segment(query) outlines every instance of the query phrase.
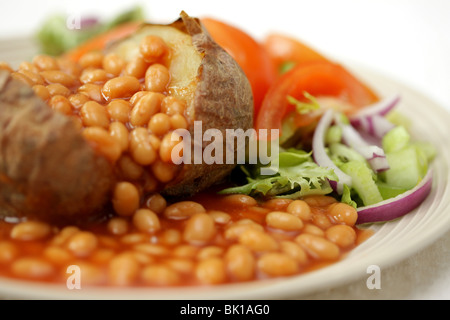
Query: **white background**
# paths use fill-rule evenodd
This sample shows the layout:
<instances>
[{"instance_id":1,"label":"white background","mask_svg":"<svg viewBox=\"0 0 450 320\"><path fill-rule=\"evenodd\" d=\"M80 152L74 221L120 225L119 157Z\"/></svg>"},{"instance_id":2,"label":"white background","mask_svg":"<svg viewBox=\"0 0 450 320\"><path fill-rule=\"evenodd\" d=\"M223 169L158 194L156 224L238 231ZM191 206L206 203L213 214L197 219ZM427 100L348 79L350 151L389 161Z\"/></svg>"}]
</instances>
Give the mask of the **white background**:
<instances>
[{"instance_id":1,"label":"white background","mask_svg":"<svg viewBox=\"0 0 450 320\"><path fill-rule=\"evenodd\" d=\"M246 0L208 1L147 1L142 3L150 19L159 22L169 22L176 19L181 10L185 10L189 15L201 17L208 15L227 21L245 30L256 38L261 39L270 31L282 32L295 36L335 60L355 63L368 67L410 86L450 110L450 0L341 0L337 1L327 0L304 1L267 0L251 1ZM1 0L0 9L0 40L19 36L32 34L49 13L60 12L67 14L96 14L109 18L132 5L133 1L88 1L84 0L70 1L48 1ZM437 258L425 252L418 256L416 260L409 260L399 266L389 275L393 281L392 290L398 289L395 279L396 272L412 272L421 277L410 284L408 292L400 290L396 296L384 290L377 298L450 299L450 270L437 275L428 273L420 268L421 264L432 265L433 261L420 261ZM354 284L338 291L342 296L330 295L327 297L348 298L359 298L351 291L356 288ZM450 256L450 250L446 246L450 238L448 233L444 242L437 243L438 249ZM438 264L447 262L448 258L441 257L434 262ZM314 298L326 298L326 295L319 295Z\"/></svg>"}]
</instances>

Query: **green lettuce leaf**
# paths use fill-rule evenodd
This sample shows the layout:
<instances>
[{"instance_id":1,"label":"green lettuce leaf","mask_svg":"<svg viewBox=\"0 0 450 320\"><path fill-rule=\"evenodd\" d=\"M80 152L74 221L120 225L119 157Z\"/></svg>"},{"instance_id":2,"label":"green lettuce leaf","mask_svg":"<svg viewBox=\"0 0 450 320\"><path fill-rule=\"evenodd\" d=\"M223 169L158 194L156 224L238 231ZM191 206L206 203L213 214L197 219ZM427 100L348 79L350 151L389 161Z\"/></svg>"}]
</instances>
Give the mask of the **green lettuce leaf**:
<instances>
[{"instance_id":1,"label":"green lettuce leaf","mask_svg":"<svg viewBox=\"0 0 450 320\"><path fill-rule=\"evenodd\" d=\"M328 181L338 179L333 170L318 166L312 159L311 154L301 150L290 149L279 153L278 159L270 164L272 168L277 168L272 175L261 175L259 170L263 167L259 165L245 166L241 166L240 170L246 175L247 183L234 187L224 189L219 192L221 194L244 194L254 196L271 197L298 198L306 195L317 194L328 194L333 191Z\"/></svg>"}]
</instances>

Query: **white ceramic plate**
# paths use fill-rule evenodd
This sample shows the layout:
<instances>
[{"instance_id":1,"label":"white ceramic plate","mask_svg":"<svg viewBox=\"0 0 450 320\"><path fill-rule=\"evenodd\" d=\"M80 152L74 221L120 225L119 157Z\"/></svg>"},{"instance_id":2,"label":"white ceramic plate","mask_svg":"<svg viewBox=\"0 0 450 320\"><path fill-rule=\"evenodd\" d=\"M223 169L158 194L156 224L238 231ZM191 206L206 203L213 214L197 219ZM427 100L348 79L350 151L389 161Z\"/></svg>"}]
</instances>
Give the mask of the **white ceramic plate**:
<instances>
[{"instance_id":1,"label":"white ceramic plate","mask_svg":"<svg viewBox=\"0 0 450 320\"><path fill-rule=\"evenodd\" d=\"M371 226L375 234L354 250L343 260L325 268L302 275L265 281L256 281L251 283L223 285L210 287L166 288L82 288L78 290L68 290L65 284L51 285L0 278L0 297L10 298L67 299L171 299L175 300L204 299L272 299L297 298L342 285L368 276L367 268L373 264L383 268L393 265L410 256L429 245L450 229L450 190L448 186L450 157L450 145L447 140L450 135L450 114L428 98L404 85L365 68L351 68L356 74L384 96L399 92L402 100L398 108L412 121L414 135L419 139L432 142L438 149L438 155L433 163L434 173L433 190L421 206L409 214L395 221Z\"/></svg>"}]
</instances>

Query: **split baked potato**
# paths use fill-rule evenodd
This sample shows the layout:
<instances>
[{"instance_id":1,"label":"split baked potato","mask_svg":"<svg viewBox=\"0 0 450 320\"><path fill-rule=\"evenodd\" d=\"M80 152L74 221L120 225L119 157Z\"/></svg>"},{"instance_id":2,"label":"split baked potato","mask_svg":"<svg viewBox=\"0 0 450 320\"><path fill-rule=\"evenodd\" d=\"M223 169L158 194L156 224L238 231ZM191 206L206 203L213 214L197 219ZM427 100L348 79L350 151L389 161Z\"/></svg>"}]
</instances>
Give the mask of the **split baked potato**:
<instances>
[{"instance_id":1,"label":"split baked potato","mask_svg":"<svg viewBox=\"0 0 450 320\"><path fill-rule=\"evenodd\" d=\"M74 222L96 217L110 211L112 189L117 181L115 163L100 153L84 137L81 130L73 122L71 118L52 109L32 91L30 87L12 78L9 72L3 71L0 75L0 216L31 217L45 220ZM170 82L165 93L185 102L186 107L184 115L188 121L188 130L192 133L194 121L202 121L203 132L210 128L218 129L225 135L225 129L251 129L253 122L253 100L251 87L245 75L233 58L214 42L198 20L182 12L180 19L168 25L154 24L145 24L134 34L105 48L105 53L115 53L126 62L139 54L139 40L148 35L155 35L163 39L170 49L168 68L170 72ZM176 176L166 183L160 184L158 191L167 196L177 198L190 196L220 181L234 169L234 164L203 164L181 164Z\"/></svg>"}]
</instances>

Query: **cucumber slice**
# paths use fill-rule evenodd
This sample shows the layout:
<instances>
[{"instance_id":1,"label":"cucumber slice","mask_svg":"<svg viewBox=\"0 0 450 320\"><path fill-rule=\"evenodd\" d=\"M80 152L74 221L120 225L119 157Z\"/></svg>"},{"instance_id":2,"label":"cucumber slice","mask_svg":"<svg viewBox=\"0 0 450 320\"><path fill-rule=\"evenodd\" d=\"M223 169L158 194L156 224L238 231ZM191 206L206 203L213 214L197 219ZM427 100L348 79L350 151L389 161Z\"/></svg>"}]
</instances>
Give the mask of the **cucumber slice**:
<instances>
[{"instance_id":1,"label":"cucumber slice","mask_svg":"<svg viewBox=\"0 0 450 320\"><path fill-rule=\"evenodd\" d=\"M391 186L383 182L379 181L376 182L381 195L384 200L392 198L405 192L409 190L405 188L395 187Z\"/></svg>"},{"instance_id":2,"label":"cucumber slice","mask_svg":"<svg viewBox=\"0 0 450 320\"><path fill-rule=\"evenodd\" d=\"M351 160L351 161L341 164L340 169L345 173L352 177L352 187L356 192L362 201L365 206L374 204L379 202L383 200L379 190L373 178L373 172L365 163L355 160Z\"/></svg>"},{"instance_id":3,"label":"cucumber slice","mask_svg":"<svg viewBox=\"0 0 450 320\"><path fill-rule=\"evenodd\" d=\"M407 147L410 141L410 135L406 129L402 126L397 126L389 131L389 132L385 134L382 140L382 146L385 152L388 153L397 151Z\"/></svg>"},{"instance_id":4,"label":"cucumber slice","mask_svg":"<svg viewBox=\"0 0 450 320\"><path fill-rule=\"evenodd\" d=\"M329 150L332 157L337 157L344 162L353 161L359 161L365 163L368 167L368 164L365 158L359 153L353 149L343 144L339 143L334 143L330 145L329 146Z\"/></svg>"},{"instance_id":5,"label":"cucumber slice","mask_svg":"<svg viewBox=\"0 0 450 320\"><path fill-rule=\"evenodd\" d=\"M392 187L410 189L417 185L427 172L427 158L424 152L414 146L409 146L400 150L386 154L390 169L389 169L383 173L384 182Z\"/></svg>"}]
</instances>

